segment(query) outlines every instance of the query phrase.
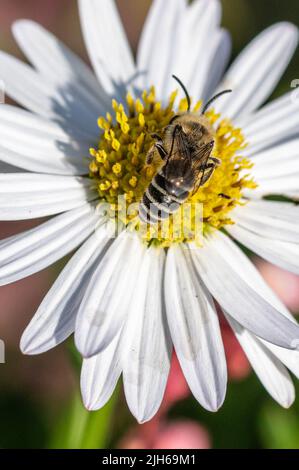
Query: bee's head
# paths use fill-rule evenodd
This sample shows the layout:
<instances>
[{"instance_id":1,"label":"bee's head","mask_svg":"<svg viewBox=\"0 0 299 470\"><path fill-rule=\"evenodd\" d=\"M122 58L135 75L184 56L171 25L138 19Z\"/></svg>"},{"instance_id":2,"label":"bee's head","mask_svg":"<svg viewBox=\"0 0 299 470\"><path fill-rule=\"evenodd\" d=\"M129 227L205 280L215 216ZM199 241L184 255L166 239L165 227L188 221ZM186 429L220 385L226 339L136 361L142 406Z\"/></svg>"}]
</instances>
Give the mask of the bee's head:
<instances>
[{"instance_id":1,"label":"bee's head","mask_svg":"<svg viewBox=\"0 0 299 470\"><path fill-rule=\"evenodd\" d=\"M194 173L192 169L189 159L185 159L181 158L181 159L170 160L165 166L164 172L166 181L166 189L169 194L178 197L184 193L192 190L194 183Z\"/></svg>"}]
</instances>

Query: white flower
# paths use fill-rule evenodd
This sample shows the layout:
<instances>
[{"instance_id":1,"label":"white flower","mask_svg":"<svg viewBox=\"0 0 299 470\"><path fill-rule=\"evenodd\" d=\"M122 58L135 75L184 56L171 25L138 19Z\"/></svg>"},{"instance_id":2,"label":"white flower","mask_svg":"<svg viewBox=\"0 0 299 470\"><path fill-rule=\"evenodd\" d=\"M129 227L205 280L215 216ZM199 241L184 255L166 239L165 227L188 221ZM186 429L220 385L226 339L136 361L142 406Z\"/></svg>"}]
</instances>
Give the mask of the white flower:
<instances>
[{"instance_id":1,"label":"white flower","mask_svg":"<svg viewBox=\"0 0 299 470\"><path fill-rule=\"evenodd\" d=\"M298 28L288 23L279 23L261 33L240 55L222 78L230 55L230 35L220 27L220 3L216 0L198 0L188 7L185 0L154 0L141 40L135 64L113 0L79 0L80 14L84 36L97 79L83 62L48 32L31 21L20 21L12 29L21 48L31 62L33 68L2 52L0 55L0 78L5 82L7 93L28 111L9 105L0 106L0 220L29 219L56 215L38 227L0 242L0 285L11 283L44 269L75 249L79 249L59 276L22 337L21 347L24 354L40 354L62 342L74 332L77 346L84 357L81 383L83 400L89 410L101 408L111 395L122 373L128 406L140 423L150 419L159 409L167 380L173 346L194 396L203 407L214 412L222 405L226 393L227 369L214 298L223 311L261 381L272 396L284 407L290 406L294 399L294 387L287 369L299 377L299 326L266 284L249 260L231 239L238 241L269 261L298 274L299 273L299 208L293 204L262 199L266 194L281 194L289 198L299 198L298 124L299 125L299 104L289 93L260 110L257 110L270 95L288 64L297 45ZM221 216L229 212L229 221L208 215L208 223L224 227L226 231L212 230L205 237L203 247L197 248L191 239L184 244L168 243L168 250L141 242L138 233L133 235L125 229L114 241L111 238L104 216L94 209L101 193L104 200L112 199L125 184L119 175L130 178L126 197L136 199L139 172L115 163L123 156L128 127L144 128L151 111L128 95L128 107L134 106L130 120L125 108L114 102L118 124L113 124L109 115L98 124L107 131L106 137L98 132L97 118L111 112L111 98L123 103L128 90L136 97L154 85L163 110L173 89L175 73L186 85L191 97L207 101L217 89L231 88L233 93L223 97L215 104L217 112L231 119L235 127L228 127L233 139L241 138L237 150L242 157L236 181L242 181L237 198L249 198L247 204L229 206L226 200L219 209ZM247 156L254 165L249 172L259 186L255 189L241 179ZM225 164L215 171L215 184L223 185L230 174L224 174ZM128 146L133 156L136 150L136 169L140 163L140 148ZM235 128L241 127L249 146L244 150L243 141ZM155 103L154 92L143 97ZM230 192L236 189L231 181L227 185ZM90 185L104 176L98 186ZM123 139L118 140L117 128Z\"/></svg>"}]
</instances>

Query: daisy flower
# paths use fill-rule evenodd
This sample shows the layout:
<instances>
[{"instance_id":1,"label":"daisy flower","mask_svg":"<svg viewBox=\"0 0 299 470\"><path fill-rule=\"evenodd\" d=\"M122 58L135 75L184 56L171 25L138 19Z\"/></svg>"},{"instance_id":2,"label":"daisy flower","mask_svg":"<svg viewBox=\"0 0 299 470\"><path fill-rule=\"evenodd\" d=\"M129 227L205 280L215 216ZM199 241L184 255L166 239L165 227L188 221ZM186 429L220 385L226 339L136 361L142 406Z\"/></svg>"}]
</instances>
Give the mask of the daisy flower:
<instances>
[{"instance_id":1,"label":"daisy flower","mask_svg":"<svg viewBox=\"0 0 299 470\"><path fill-rule=\"evenodd\" d=\"M49 218L35 228L0 242L0 283L5 285L36 273L77 249L45 298L22 337L21 348L25 354L40 354L57 345L74 333L76 346L84 358L81 379L83 401L89 410L99 409L108 401L121 375L128 406L140 423L153 418L161 403L169 372L173 347L193 395L204 408L215 412L222 404L226 394L227 370L216 305L220 306L261 381L272 397L286 408L294 401L294 387L287 369L299 377L299 328L292 316L267 285L238 245L242 244L268 261L294 273L299 273L299 208L291 201L298 197L298 145L299 103L290 93L261 108L279 81L297 46L298 32L296 26L283 22L266 29L243 51L226 71L231 49L230 35L220 26L221 8L218 0L196 0L190 5L184 0L154 0L143 30L136 61L132 54L113 0L79 0L79 9L84 37L95 74L63 44L40 26L30 21L19 21L12 27L15 37L32 67L2 52L0 56L0 77L5 83L7 93L23 108L7 105L0 106L0 154L2 173L0 177L0 220ZM132 227L133 213L123 214L118 204L120 195L127 204L138 204L157 170L154 163L147 163L146 156L153 143L152 134L161 131L178 111L186 111L186 98L172 78L173 73L179 77L193 98L192 111L196 112L218 91L229 88L234 92L220 98L206 116L215 133L214 156L221 161L210 180L189 198L203 207L203 240L198 244L194 217L184 218L184 203L180 210L187 229L182 236L175 237L178 228L173 217L168 236L161 223L155 233L141 230L141 222ZM117 216L124 228L115 239L111 237L111 221ZM275 201L274 195L283 195L288 202Z\"/></svg>"}]
</instances>

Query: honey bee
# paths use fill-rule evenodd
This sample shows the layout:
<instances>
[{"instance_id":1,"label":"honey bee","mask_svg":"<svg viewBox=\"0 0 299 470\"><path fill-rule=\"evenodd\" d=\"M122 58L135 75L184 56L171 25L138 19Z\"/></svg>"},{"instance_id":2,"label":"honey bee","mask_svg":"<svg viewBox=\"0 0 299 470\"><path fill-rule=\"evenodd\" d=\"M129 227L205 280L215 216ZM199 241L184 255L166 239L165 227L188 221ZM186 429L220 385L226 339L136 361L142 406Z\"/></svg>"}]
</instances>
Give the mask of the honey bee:
<instances>
[{"instance_id":1,"label":"honey bee","mask_svg":"<svg viewBox=\"0 0 299 470\"><path fill-rule=\"evenodd\" d=\"M162 160L162 165L145 192L139 206L139 218L144 222L151 224L167 219L172 214L176 212L185 201L210 179L218 165L220 165L220 160L211 156L215 143L215 132L205 114L213 102L221 96L233 90L227 90L223 91L212 98L204 107L200 115L191 112L191 100L185 86L178 77L172 76L182 88L186 96L188 104L187 112L175 115L166 127L162 130L161 135L153 134L155 142L147 154L147 163L151 164L157 156ZM218 195L224 198L225 195Z\"/></svg>"}]
</instances>

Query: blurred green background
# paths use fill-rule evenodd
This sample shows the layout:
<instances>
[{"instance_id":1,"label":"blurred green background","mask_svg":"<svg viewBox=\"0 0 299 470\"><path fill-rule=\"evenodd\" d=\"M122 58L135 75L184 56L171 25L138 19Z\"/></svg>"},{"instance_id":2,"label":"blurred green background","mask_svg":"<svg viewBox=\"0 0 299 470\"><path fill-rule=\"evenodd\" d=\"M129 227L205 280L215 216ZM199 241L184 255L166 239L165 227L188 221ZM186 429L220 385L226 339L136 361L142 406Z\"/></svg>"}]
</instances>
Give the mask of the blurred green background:
<instances>
[{"instance_id":1,"label":"blurred green background","mask_svg":"<svg viewBox=\"0 0 299 470\"><path fill-rule=\"evenodd\" d=\"M73 350L72 342L42 356L30 358L22 356L18 347L20 336L61 266L61 263L44 272L16 284L0 289L0 337L6 342L6 364L0 364L0 448L89 448L126 446L132 433L136 436L144 432L141 428L154 432L155 428L137 426L127 409L120 390L104 410L91 414L84 411L79 398L78 359ZM205 429L209 436L210 445L215 448L299 448L299 398L290 410L283 410L269 397L256 377L245 364L246 373L231 373L226 402L217 414L206 413L191 396L177 402L167 409L167 415L162 418L169 423L191 419ZM34 19L43 24L87 60L82 40L75 0L0 0L0 48L21 57L10 32L10 26L15 19L23 17ZM237 55L254 36L266 27L277 21L287 20L299 25L299 0L223 0L223 25L230 30L233 38L233 56ZM119 0L118 4L133 48L136 49L143 22L151 0ZM274 94L278 96L289 89L292 80L299 77L299 51ZM28 223L0 224L0 239L33 225ZM299 297L299 283L294 282L293 297Z\"/></svg>"}]
</instances>

